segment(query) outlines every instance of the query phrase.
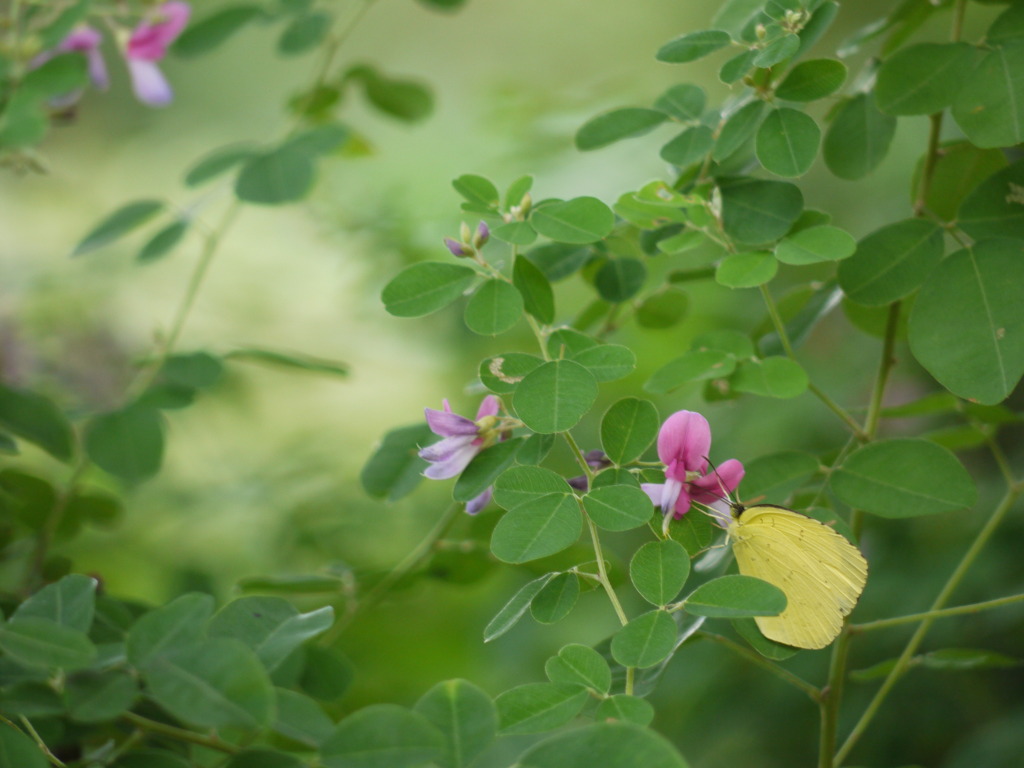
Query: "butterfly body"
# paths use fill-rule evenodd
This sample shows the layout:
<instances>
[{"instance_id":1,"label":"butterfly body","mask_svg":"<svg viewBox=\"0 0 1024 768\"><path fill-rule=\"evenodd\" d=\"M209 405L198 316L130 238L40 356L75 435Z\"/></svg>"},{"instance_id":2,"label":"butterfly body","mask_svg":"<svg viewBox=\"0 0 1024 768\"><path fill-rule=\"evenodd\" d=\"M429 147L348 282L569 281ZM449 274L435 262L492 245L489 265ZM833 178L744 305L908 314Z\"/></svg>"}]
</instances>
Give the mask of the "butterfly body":
<instances>
[{"instance_id":1,"label":"butterfly body","mask_svg":"<svg viewBox=\"0 0 1024 768\"><path fill-rule=\"evenodd\" d=\"M769 639L792 646L809 649L823 648L832 642L841 630L844 618L852 611L866 583L867 563L858 549L839 533L816 520L788 509L771 505L758 505L747 508L734 504L732 520L727 529L739 570L744 575L756 577L773 584L787 595L787 607L780 615L754 618L760 630Z\"/></svg>"}]
</instances>

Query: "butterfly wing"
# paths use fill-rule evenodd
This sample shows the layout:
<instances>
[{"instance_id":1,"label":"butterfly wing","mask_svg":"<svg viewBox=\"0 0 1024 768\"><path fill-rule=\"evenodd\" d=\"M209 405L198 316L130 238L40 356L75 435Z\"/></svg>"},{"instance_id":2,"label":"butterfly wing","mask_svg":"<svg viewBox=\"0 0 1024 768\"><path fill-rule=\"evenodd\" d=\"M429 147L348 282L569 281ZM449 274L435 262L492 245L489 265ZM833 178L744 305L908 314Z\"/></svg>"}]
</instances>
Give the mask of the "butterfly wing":
<instances>
[{"instance_id":1,"label":"butterfly wing","mask_svg":"<svg viewBox=\"0 0 1024 768\"><path fill-rule=\"evenodd\" d=\"M808 649L822 648L831 643L841 630L844 617L852 611L866 583L867 563L857 548L831 528L813 519L781 507L757 506L745 510L729 528L740 573L762 579L780 588L787 595L787 608L776 617L756 617L756 623L765 636L780 643Z\"/></svg>"}]
</instances>

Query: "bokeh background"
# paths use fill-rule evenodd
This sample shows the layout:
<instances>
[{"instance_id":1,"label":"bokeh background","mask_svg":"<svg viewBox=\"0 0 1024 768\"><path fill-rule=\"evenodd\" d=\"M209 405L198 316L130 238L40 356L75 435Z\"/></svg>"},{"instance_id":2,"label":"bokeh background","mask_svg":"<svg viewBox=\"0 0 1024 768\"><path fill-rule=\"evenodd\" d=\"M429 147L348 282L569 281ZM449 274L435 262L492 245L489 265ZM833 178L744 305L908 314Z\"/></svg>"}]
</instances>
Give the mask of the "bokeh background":
<instances>
[{"instance_id":1,"label":"bokeh background","mask_svg":"<svg viewBox=\"0 0 1024 768\"><path fill-rule=\"evenodd\" d=\"M719 3L598 0L470 0L458 13L440 14L412 0L377 0L340 56L430 84L437 102L431 119L415 126L391 122L352 97L342 107L343 118L362 132L374 149L368 156L333 158L323 165L314 194L302 206L246 209L221 248L183 334L179 349L221 352L250 344L341 360L352 368L346 380L235 364L217 388L187 410L170 413L168 453L161 476L129 491L126 518L64 548L76 570L99 574L110 593L154 603L195 588L229 599L243 577L350 569L357 577L387 570L413 548L450 501L448 483L430 484L396 504L369 499L360 487L358 473L384 431L416 421L447 396L457 411L472 413L480 396L469 391L481 357L532 346L525 324L497 342L467 332L457 307L416 322L389 317L378 300L380 288L400 267L418 260L448 258L440 240L459 231L459 200L449 181L465 172L485 175L503 187L522 174L534 174L536 197L593 194L608 202L669 172L656 155L670 128L587 155L572 149L572 133L590 116L615 106L646 105L671 84L696 81L716 104L729 92L716 78L720 57L675 67L654 61L654 50L675 35L706 27ZM0 341L5 381L45 386L70 410L113 405L160 328L166 329L198 254L198 239L151 266L135 264L133 239L73 260L67 254L95 221L132 198L164 197L179 206L217 207L217 194L186 191L181 176L190 163L217 146L240 140L269 141L289 125L284 103L314 75L315 56L281 59L274 51L277 30L253 26L207 57L165 63L177 97L164 111L135 103L114 54L112 91L86 95L72 124L53 130L42 148L49 173L0 177ZM438 680L466 676L494 694L525 681L543 679L543 661L566 642L599 642L617 626L606 600L587 594L569 619L551 628L525 622L490 646L480 642L484 624L533 572L503 567L458 580L428 579L398 590L347 629L340 643L358 671L344 709L381 701L412 702ZM706 642L689 647L673 660L652 699L658 711L655 727L675 741L695 766L809 766L816 752L816 709L796 692ZM890 699L859 752L869 765L1001 766L1024 745L1024 677L1016 670L963 673L915 671ZM865 620L925 609L1000 491L983 451L962 454L982 489L978 511L912 521L872 521L864 543L874 571L856 618ZM683 407L705 412L714 428L713 460L752 458L785 449L837 450L846 438L838 421L809 394L790 400L705 404L697 386L657 400L663 416ZM865 180L852 184L832 177L820 160L801 182L807 201L858 237L910 213L909 177L926 141L927 120L903 118L888 159ZM690 288L691 315L675 329L647 332L626 324L618 337L638 351L637 373L603 389L595 415L620 396L639 394L643 380L705 330L726 327L748 332L764 321L759 296L706 283ZM813 380L854 412L865 402L880 346L835 312L800 352ZM959 603L1019 591L1024 573L1018 554L1023 530L1018 516L1006 526L954 600ZM1012 609L936 625L927 647L977 646L1020 656L1021 613ZM892 3L844 2L836 24L816 49L821 56ZM889 402L908 402L935 387L901 346ZM899 653L908 631L892 630L854 658L853 667L866 667ZM823 679L828 653L803 653L787 665L815 681ZM999 7L971 4L966 39L978 38ZM942 428L943 423L905 420L886 425L890 434ZM578 285L558 288L565 318L581 306ZM920 39L945 39L949 18L941 12ZM597 418L577 430L583 447L596 447ZM850 712L867 702L872 686L852 684ZM687 263L661 257L650 278ZM60 479L61 468L38 456L39 470ZM1019 432L1010 431L1007 447L1019 459ZM211 1L196 10L199 17L224 4ZM862 53L848 61L854 74L866 60ZM335 1L331 10L350 14L354 7Z\"/></svg>"}]
</instances>

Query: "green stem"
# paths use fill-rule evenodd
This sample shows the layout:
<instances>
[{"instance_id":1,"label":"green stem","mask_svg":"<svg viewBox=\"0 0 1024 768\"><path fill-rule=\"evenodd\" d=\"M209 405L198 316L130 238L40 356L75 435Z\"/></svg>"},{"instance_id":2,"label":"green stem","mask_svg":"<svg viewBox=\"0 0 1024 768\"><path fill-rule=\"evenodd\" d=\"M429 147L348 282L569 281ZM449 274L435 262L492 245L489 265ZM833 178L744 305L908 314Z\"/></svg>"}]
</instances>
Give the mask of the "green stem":
<instances>
[{"instance_id":1,"label":"green stem","mask_svg":"<svg viewBox=\"0 0 1024 768\"><path fill-rule=\"evenodd\" d=\"M57 768L65 768L65 763L55 756L26 717L22 715L19 719L25 729L49 762ZM0 715L0 721L17 731L22 732L15 724L4 716Z\"/></svg>"},{"instance_id":2,"label":"green stem","mask_svg":"<svg viewBox=\"0 0 1024 768\"><path fill-rule=\"evenodd\" d=\"M126 400L131 401L143 393L152 383L175 348L214 257L223 238L234 222L241 209L241 202L234 198L229 205L217 227L207 234L202 251L189 280L186 291L176 312L169 331L162 343L154 359L133 382L126 394Z\"/></svg>"},{"instance_id":3,"label":"green stem","mask_svg":"<svg viewBox=\"0 0 1024 768\"><path fill-rule=\"evenodd\" d=\"M320 637L319 644L326 646L332 646L351 623L357 613L374 605L402 578L421 563L427 556L431 554L457 517L457 513L462 506L458 503L454 503L449 506L431 529L414 549L409 552L405 557L357 603L355 609L350 611L344 616L339 618L325 634Z\"/></svg>"},{"instance_id":4,"label":"green stem","mask_svg":"<svg viewBox=\"0 0 1024 768\"><path fill-rule=\"evenodd\" d=\"M588 484L595 474L593 470L587 462L585 457L580 447L569 431L561 433L566 441L575 458L588 480Z\"/></svg>"},{"instance_id":5,"label":"green stem","mask_svg":"<svg viewBox=\"0 0 1024 768\"><path fill-rule=\"evenodd\" d=\"M149 719L132 712L126 712L121 717L142 730L181 741L194 744L227 754L236 754L242 751L240 747L224 741L213 735L206 735Z\"/></svg>"},{"instance_id":6,"label":"green stem","mask_svg":"<svg viewBox=\"0 0 1024 768\"><path fill-rule=\"evenodd\" d=\"M884 619L852 625L849 630L854 633L865 632L929 620L976 613L1018 603L1024 602L1024 593L965 605Z\"/></svg>"},{"instance_id":7,"label":"green stem","mask_svg":"<svg viewBox=\"0 0 1024 768\"><path fill-rule=\"evenodd\" d=\"M761 284L760 290L773 325L787 356L792 360L796 361L795 354L777 306L766 284ZM864 442L866 438L859 424L840 406L811 381L807 387L815 396L847 425L858 439Z\"/></svg>"},{"instance_id":8,"label":"green stem","mask_svg":"<svg viewBox=\"0 0 1024 768\"><path fill-rule=\"evenodd\" d=\"M850 636L849 627L845 625L832 649L827 683L823 690L819 706L820 720L818 768L833 768L832 757L835 751L838 732L838 720L849 650Z\"/></svg>"},{"instance_id":9,"label":"green stem","mask_svg":"<svg viewBox=\"0 0 1024 768\"><path fill-rule=\"evenodd\" d=\"M1018 485L1008 460L1000 446L998 444L994 436L986 433L986 441L996 463L1008 486L1012 488Z\"/></svg>"},{"instance_id":10,"label":"green stem","mask_svg":"<svg viewBox=\"0 0 1024 768\"><path fill-rule=\"evenodd\" d=\"M726 637L717 634L701 631L700 636L711 640L729 649L745 659L775 676L792 686L802 691L815 702L821 701L821 691L811 684L787 670L771 662L752 650Z\"/></svg>"},{"instance_id":11,"label":"green stem","mask_svg":"<svg viewBox=\"0 0 1024 768\"><path fill-rule=\"evenodd\" d=\"M25 592L29 594L41 585L43 578L43 570L48 553L61 522L68 504L73 496L82 475L89 466L89 461L85 456L80 447L77 452L79 457L66 486L62 490L56 500L42 528L39 532L30 564L25 577Z\"/></svg>"},{"instance_id":12,"label":"green stem","mask_svg":"<svg viewBox=\"0 0 1024 768\"><path fill-rule=\"evenodd\" d=\"M962 36L963 26L966 8L967 4L967 0L957 0L953 14L953 20L951 32L951 41L956 42L960 40Z\"/></svg>"},{"instance_id":13,"label":"green stem","mask_svg":"<svg viewBox=\"0 0 1024 768\"><path fill-rule=\"evenodd\" d=\"M873 390L863 431L869 440L874 439L879 424L885 391L889 375L895 362L894 349L901 308L901 302L897 301L890 305L885 332L882 354Z\"/></svg>"},{"instance_id":14,"label":"green stem","mask_svg":"<svg viewBox=\"0 0 1024 768\"><path fill-rule=\"evenodd\" d=\"M834 764L841 765L877 713L889 693L906 669L937 617L933 615L923 620L912 636L892 669L835 756ZM1021 495L1022 489L1013 486L1007 492L962 558L931 606L930 613L934 613L942 609L1004 517Z\"/></svg>"},{"instance_id":15,"label":"green stem","mask_svg":"<svg viewBox=\"0 0 1024 768\"><path fill-rule=\"evenodd\" d=\"M915 217L924 217L927 207L927 200L939 155L939 144L944 112L940 111L930 116L930 128L928 144L917 197L913 205L913 209Z\"/></svg>"}]
</instances>

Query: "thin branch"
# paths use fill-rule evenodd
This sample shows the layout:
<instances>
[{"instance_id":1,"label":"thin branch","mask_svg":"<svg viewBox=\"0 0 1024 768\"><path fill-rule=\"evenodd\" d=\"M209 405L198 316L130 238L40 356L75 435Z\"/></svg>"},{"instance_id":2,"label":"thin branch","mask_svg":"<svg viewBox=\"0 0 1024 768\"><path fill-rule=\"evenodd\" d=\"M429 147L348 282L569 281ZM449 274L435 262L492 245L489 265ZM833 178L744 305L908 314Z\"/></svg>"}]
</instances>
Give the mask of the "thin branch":
<instances>
[{"instance_id":1,"label":"thin branch","mask_svg":"<svg viewBox=\"0 0 1024 768\"><path fill-rule=\"evenodd\" d=\"M984 611L1024 602L1024 594L1018 594L1005 597L948 608L912 614L851 625L850 632L858 633L893 627L923 621L962 615L975 614Z\"/></svg>"},{"instance_id":2,"label":"thin branch","mask_svg":"<svg viewBox=\"0 0 1024 768\"><path fill-rule=\"evenodd\" d=\"M215 735L207 735L153 720L139 715L133 712L126 712L121 717L142 730L181 741L194 744L227 754L236 754L242 751L241 747L224 741Z\"/></svg>"},{"instance_id":3,"label":"thin branch","mask_svg":"<svg viewBox=\"0 0 1024 768\"><path fill-rule=\"evenodd\" d=\"M752 663L768 672L792 686L804 692L812 701L819 702L821 698L821 691L814 686L788 670L769 661L756 652L728 638L714 633L700 632L699 636L709 639L727 648Z\"/></svg>"}]
</instances>

